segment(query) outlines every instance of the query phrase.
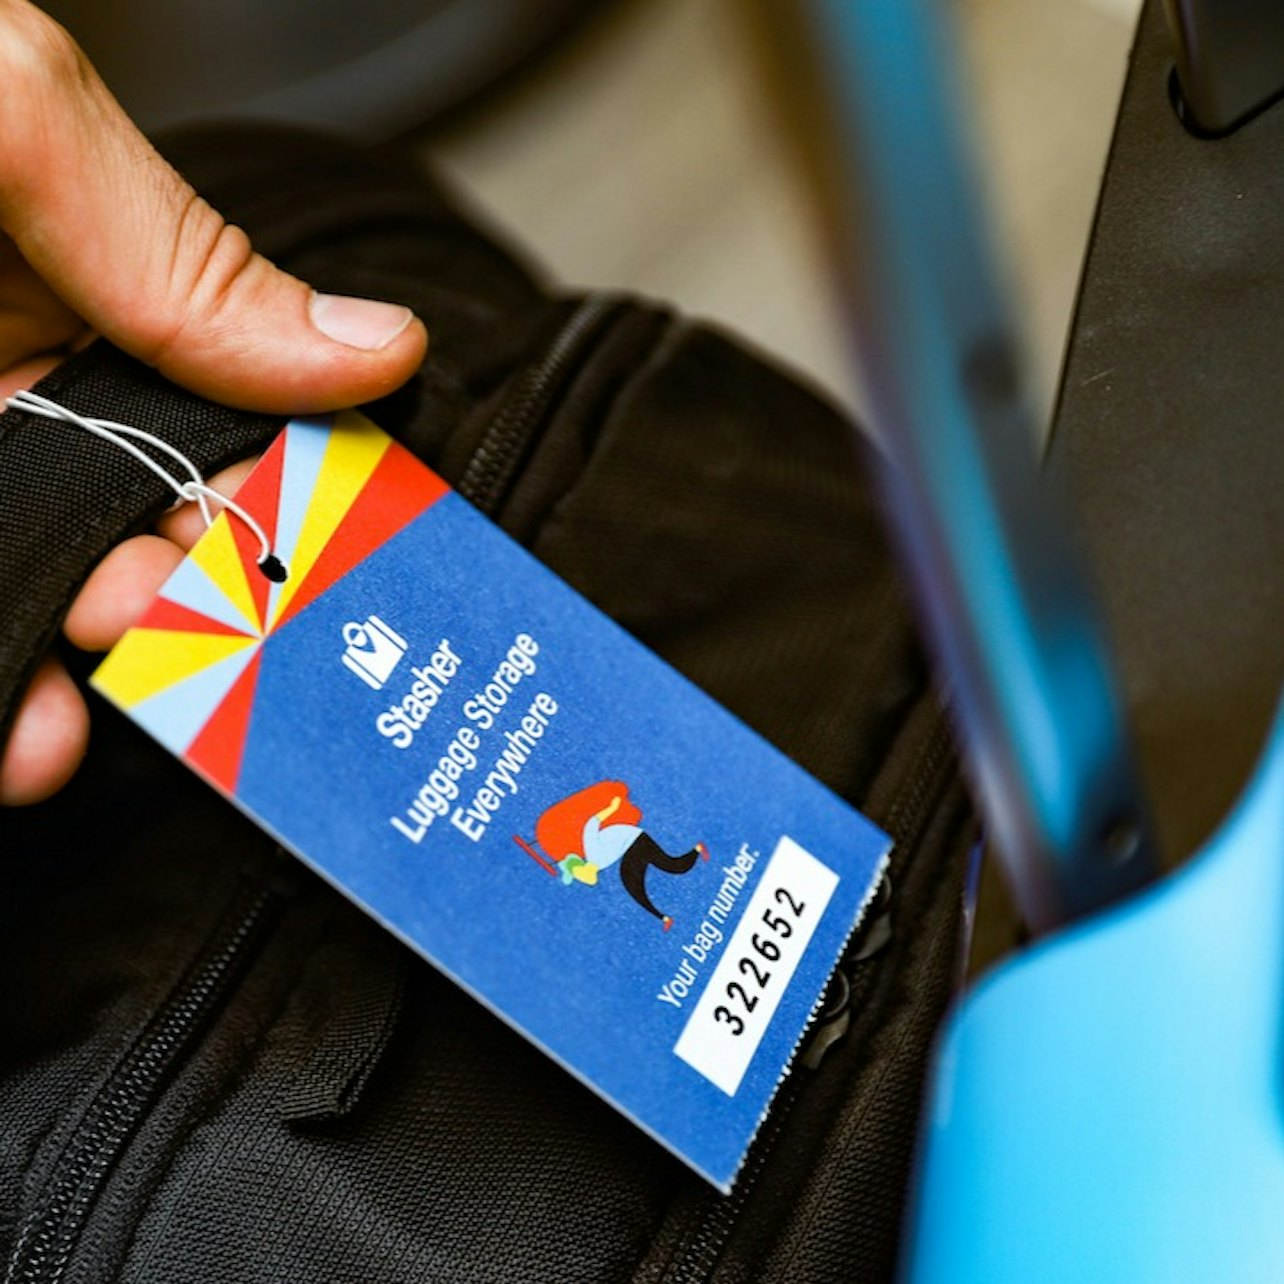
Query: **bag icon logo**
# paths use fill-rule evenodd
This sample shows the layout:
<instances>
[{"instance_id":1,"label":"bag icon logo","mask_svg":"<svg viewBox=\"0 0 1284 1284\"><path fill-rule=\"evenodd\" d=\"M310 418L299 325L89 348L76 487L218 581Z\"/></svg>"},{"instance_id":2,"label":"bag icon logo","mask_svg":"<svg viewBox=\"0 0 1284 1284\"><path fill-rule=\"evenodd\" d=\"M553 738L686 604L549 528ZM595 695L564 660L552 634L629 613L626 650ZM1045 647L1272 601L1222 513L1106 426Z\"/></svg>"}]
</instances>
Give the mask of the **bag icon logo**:
<instances>
[{"instance_id":1,"label":"bag icon logo","mask_svg":"<svg viewBox=\"0 0 1284 1284\"><path fill-rule=\"evenodd\" d=\"M342 657L344 665L375 691L382 689L408 648L408 643L378 616L372 614L363 622L350 621L343 626L342 635L347 647Z\"/></svg>"}]
</instances>

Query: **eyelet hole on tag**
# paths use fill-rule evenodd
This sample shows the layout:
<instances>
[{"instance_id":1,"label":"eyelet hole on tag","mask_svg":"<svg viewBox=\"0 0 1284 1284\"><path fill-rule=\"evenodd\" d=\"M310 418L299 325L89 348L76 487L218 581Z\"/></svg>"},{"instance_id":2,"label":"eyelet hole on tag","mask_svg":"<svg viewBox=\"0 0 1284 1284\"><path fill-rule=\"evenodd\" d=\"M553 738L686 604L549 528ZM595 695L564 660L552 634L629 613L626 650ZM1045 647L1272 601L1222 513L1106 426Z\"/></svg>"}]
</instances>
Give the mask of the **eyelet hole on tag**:
<instances>
[{"instance_id":1,"label":"eyelet hole on tag","mask_svg":"<svg viewBox=\"0 0 1284 1284\"><path fill-rule=\"evenodd\" d=\"M284 583L289 577L288 569L274 554L270 554L256 565L265 578L274 583Z\"/></svg>"}]
</instances>

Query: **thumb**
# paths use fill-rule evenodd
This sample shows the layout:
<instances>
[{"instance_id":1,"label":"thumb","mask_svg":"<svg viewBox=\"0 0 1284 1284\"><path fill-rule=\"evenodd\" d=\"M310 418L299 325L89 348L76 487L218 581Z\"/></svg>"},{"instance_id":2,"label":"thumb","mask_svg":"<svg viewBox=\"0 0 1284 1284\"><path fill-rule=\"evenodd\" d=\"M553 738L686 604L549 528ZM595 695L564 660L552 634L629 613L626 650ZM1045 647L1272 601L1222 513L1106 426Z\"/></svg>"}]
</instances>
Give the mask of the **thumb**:
<instances>
[{"instance_id":1,"label":"thumb","mask_svg":"<svg viewBox=\"0 0 1284 1284\"><path fill-rule=\"evenodd\" d=\"M229 404L272 412L320 411L372 400L393 390L412 374L425 353L426 331L406 308L387 303L321 295L253 252L247 237L198 197L137 131L65 30L24 0L0 0L0 139L0 222L34 270L78 315L113 342L194 391Z\"/></svg>"}]
</instances>

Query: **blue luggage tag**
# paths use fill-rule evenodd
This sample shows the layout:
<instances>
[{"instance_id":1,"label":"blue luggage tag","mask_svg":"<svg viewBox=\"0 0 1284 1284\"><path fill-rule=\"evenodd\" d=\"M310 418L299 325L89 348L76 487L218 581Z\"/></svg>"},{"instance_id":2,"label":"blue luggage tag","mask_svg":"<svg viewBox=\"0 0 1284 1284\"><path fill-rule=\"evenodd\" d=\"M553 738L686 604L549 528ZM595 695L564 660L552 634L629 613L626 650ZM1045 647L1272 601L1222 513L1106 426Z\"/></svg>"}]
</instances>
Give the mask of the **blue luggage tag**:
<instances>
[{"instance_id":1,"label":"blue luggage tag","mask_svg":"<svg viewBox=\"0 0 1284 1284\"><path fill-rule=\"evenodd\" d=\"M877 885L891 846L885 835L592 607L360 414L348 411L333 419L292 421L236 497L260 524L289 577L275 584L257 567L258 539L228 513L221 514L93 678L96 687L327 880L724 1191L729 1189L842 949Z\"/></svg>"}]
</instances>

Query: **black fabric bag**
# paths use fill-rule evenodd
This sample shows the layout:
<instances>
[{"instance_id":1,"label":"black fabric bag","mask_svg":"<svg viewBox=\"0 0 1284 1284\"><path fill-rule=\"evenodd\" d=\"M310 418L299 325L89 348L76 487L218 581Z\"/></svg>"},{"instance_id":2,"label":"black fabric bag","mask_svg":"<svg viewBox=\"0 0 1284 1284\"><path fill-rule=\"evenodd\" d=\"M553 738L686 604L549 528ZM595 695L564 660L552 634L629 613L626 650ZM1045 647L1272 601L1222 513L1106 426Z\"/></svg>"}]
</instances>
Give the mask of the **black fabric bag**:
<instances>
[{"instance_id":1,"label":"black fabric bag","mask_svg":"<svg viewBox=\"0 0 1284 1284\"><path fill-rule=\"evenodd\" d=\"M974 833L949 744L880 530L852 425L786 375L716 332L629 297L558 298L456 212L404 157L287 132L243 129L189 134L172 145L174 162L268 254L321 289L402 300L424 317L434 341L424 370L371 415L586 596L893 835L890 881L845 957L732 1196L722 1197L316 879L122 718L95 702L93 749L77 779L49 804L0 814L4 887L0 942L0 1248L10 1282L437 1281L864 1281L891 1275L929 1045L959 968L963 873ZM85 573L113 541L151 521L169 500L134 463L80 433L39 434L12 412L0 418L0 711L6 715ZM172 439L209 470L267 445L282 420L227 411L192 398L100 344L53 373L41 389L76 409L137 424Z\"/></svg>"}]
</instances>

